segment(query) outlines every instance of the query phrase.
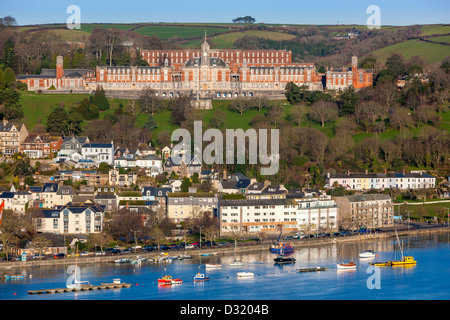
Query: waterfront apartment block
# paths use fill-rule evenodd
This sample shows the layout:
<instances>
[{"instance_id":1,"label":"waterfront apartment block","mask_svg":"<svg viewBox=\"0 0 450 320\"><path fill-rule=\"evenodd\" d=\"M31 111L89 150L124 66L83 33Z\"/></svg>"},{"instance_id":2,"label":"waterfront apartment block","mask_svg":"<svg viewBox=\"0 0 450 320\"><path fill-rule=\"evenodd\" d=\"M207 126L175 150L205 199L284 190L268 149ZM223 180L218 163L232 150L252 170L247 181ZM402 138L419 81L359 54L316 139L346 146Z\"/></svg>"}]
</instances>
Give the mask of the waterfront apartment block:
<instances>
[{"instance_id":1,"label":"waterfront apartment block","mask_svg":"<svg viewBox=\"0 0 450 320\"><path fill-rule=\"evenodd\" d=\"M302 198L293 197L297 204L297 213L298 229L307 234L314 232L323 233L329 233L338 229L338 207L336 202L329 196L312 197L300 197Z\"/></svg>"},{"instance_id":2,"label":"waterfront apartment block","mask_svg":"<svg viewBox=\"0 0 450 320\"><path fill-rule=\"evenodd\" d=\"M421 171L417 172L404 173L356 173L336 174L332 175L328 174L327 179L327 186L331 188L337 187L339 186L344 187L348 190L361 190L380 189L380 190L392 188L407 189L435 188L436 184L436 177Z\"/></svg>"},{"instance_id":3,"label":"waterfront apartment block","mask_svg":"<svg viewBox=\"0 0 450 320\"><path fill-rule=\"evenodd\" d=\"M89 234L102 232L103 228L105 207L101 205L87 201L83 203L68 203L63 206L58 206L52 209L44 209L36 211L36 217L33 218L33 222L35 223L37 232L53 233L60 234Z\"/></svg>"},{"instance_id":4,"label":"waterfront apartment block","mask_svg":"<svg viewBox=\"0 0 450 320\"><path fill-rule=\"evenodd\" d=\"M338 197L333 197L334 200L339 207L339 226L344 229L369 228L389 227L393 225L394 206L389 195L383 194L366 194L362 195L357 195Z\"/></svg>"},{"instance_id":5,"label":"waterfront apartment block","mask_svg":"<svg viewBox=\"0 0 450 320\"><path fill-rule=\"evenodd\" d=\"M221 199L218 203L218 215L220 223L220 234L226 234L230 232L248 233L265 232L276 232L297 230L297 206L295 201L291 199L238 199L234 200L226 199Z\"/></svg>"},{"instance_id":6,"label":"waterfront apartment block","mask_svg":"<svg viewBox=\"0 0 450 320\"><path fill-rule=\"evenodd\" d=\"M207 213L213 215L215 215L217 208L218 199L216 194L212 193L167 193L167 217L175 222L180 222L184 220L189 219L200 217L202 214Z\"/></svg>"}]
</instances>

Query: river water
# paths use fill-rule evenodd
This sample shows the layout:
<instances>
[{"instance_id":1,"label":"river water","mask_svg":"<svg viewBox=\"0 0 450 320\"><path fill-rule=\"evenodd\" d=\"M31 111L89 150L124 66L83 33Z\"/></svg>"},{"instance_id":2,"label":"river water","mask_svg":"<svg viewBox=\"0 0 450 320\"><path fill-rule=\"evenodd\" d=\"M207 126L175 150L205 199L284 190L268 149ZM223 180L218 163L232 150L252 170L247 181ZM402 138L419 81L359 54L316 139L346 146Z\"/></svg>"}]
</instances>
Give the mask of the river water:
<instances>
[{"instance_id":1,"label":"river water","mask_svg":"<svg viewBox=\"0 0 450 320\"><path fill-rule=\"evenodd\" d=\"M24 273L26 278L19 280L0 280L0 300L7 300L419 300L448 300L450 296L450 250L449 234L435 234L427 236L413 236L400 238L405 255L412 255L416 260L418 265L411 267L390 267L375 269L369 267L369 262L393 260L398 251L399 243L395 238L340 244L335 244L297 248L293 255L298 262L291 265L274 265L273 260L277 255L267 252L247 253L238 256L244 264L242 267L230 267L233 257L220 255L186 260L175 260L169 264L156 264L144 263L140 265L107 263L92 265L81 265L81 281L87 281L91 284L111 283L113 279L118 278L123 282L133 284L130 288L103 290L85 292L32 295L28 294L28 290L64 288L68 278L67 267L43 267L35 269L18 270L14 273ZM183 284L167 287L158 286L157 281L164 273L183 280ZM336 270L336 262L353 259L359 266L354 270ZM298 268L323 266L331 269L321 272L299 273ZM358 253L368 249L374 250L378 256L372 259L359 259ZM193 277L198 272L205 273L210 277L210 281L199 283L193 283ZM236 276L238 271L247 271L255 273L254 278L243 279ZM205 269L205 263L220 263L224 266L220 269Z\"/></svg>"}]
</instances>

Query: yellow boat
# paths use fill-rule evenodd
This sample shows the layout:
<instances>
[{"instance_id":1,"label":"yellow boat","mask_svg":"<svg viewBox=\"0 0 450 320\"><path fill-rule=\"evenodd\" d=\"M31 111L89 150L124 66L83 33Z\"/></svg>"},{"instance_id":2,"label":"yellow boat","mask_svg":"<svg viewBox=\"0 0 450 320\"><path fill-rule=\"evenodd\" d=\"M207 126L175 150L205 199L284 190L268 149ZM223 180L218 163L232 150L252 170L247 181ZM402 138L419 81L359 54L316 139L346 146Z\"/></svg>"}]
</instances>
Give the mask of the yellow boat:
<instances>
[{"instance_id":1,"label":"yellow boat","mask_svg":"<svg viewBox=\"0 0 450 320\"><path fill-rule=\"evenodd\" d=\"M413 265L417 264L417 263L412 256L406 256L400 261L392 261L392 266L400 266Z\"/></svg>"}]
</instances>

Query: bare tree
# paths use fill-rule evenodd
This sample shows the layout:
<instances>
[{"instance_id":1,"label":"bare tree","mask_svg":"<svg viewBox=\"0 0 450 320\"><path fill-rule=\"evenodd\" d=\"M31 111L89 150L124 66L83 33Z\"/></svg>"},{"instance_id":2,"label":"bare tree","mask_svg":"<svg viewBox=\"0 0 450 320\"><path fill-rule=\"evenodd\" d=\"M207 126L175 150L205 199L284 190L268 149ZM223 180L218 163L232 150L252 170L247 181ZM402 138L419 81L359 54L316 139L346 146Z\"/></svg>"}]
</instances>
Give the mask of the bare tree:
<instances>
[{"instance_id":1,"label":"bare tree","mask_svg":"<svg viewBox=\"0 0 450 320\"><path fill-rule=\"evenodd\" d=\"M230 103L230 109L234 111L239 112L241 115L242 116L244 111L248 110L250 107L250 105L248 99L244 98L237 98Z\"/></svg>"},{"instance_id":2,"label":"bare tree","mask_svg":"<svg viewBox=\"0 0 450 320\"><path fill-rule=\"evenodd\" d=\"M323 126L328 122L333 121L337 118L338 114L338 110L336 105L334 102L326 101L317 101L311 105L311 110L310 115L311 119L318 122Z\"/></svg>"},{"instance_id":3,"label":"bare tree","mask_svg":"<svg viewBox=\"0 0 450 320\"><path fill-rule=\"evenodd\" d=\"M156 92L152 89L150 88L146 88L141 91L139 98L139 102L141 110L142 111L154 115L155 112L161 110L163 105L162 100L160 97L156 96Z\"/></svg>"},{"instance_id":4,"label":"bare tree","mask_svg":"<svg viewBox=\"0 0 450 320\"><path fill-rule=\"evenodd\" d=\"M114 51L118 48L122 40L121 34L119 30L117 29L108 29L106 35L106 46L108 51L109 61L109 66L112 66L113 59L113 55Z\"/></svg>"}]
</instances>

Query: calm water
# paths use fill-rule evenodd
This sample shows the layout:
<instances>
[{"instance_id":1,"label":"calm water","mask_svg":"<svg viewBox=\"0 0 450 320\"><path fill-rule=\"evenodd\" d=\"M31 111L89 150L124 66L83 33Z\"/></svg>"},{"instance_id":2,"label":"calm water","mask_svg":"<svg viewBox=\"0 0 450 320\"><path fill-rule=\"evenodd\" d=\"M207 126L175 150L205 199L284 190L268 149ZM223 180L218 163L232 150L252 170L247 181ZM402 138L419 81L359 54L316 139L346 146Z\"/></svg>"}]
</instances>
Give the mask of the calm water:
<instances>
[{"instance_id":1,"label":"calm water","mask_svg":"<svg viewBox=\"0 0 450 320\"><path fill-rule=\"evenodd\" d=\"M119 278L124 282L134 284L131 288L87 292L29 295L28 290L65 287L68 275L65 268L45 268L22 270L26 276L24 280L0 280L0 300L146 300L345 300L378 300L403 300L408 299L431 300L446 300L450 298L450 235L443 234L424 237L401 238L406 253L413 256L419 263L412 267L380 268L380 289L368 289L367 280L373 273L366 273L370 262L392 260L399 243L394 239L372 242L340 244L297 249L293 256L298 260L294 265L277 266L272 263L276 255L265 252L240 255L244 267L230 267L232 256L201 257L197 259L176 261L170 264L160 265L145 263L141 265L121 264L102 264L86 266L81 265L82 281L88 280L92 284L111 283L113 278ZM185 281L182 285L167 287L158 286L156 280L165 273ZM336 270L336 261L341 260L341 251L344 260L353 258L358 265L356 270ZM325 266L333 269L322 272L302 273L297 272L297 268ZM379 255L376 259L358 259L358 253L371 248ZM206 273L212 280L202 283L193 283L192 278L198 272ZM254 273L256 277L249 279L239 279L235 276L237 271L249 271ZM223 267L217 270L205 270L204 262L221 263Z\"/></svg>"}]
</instances>

